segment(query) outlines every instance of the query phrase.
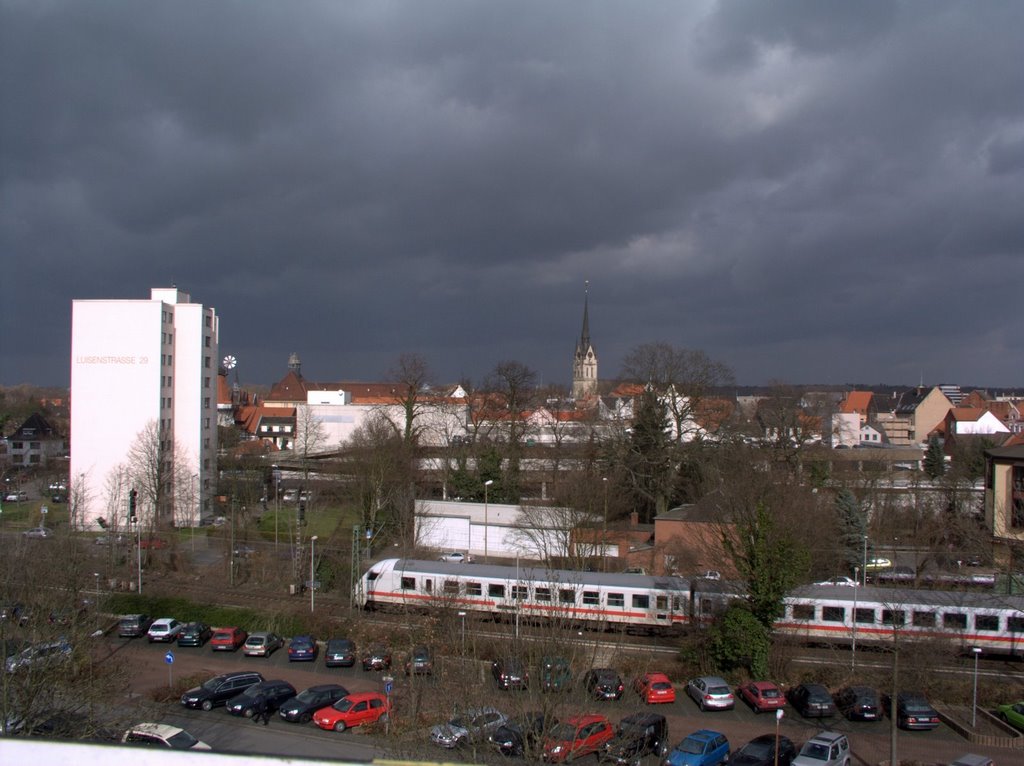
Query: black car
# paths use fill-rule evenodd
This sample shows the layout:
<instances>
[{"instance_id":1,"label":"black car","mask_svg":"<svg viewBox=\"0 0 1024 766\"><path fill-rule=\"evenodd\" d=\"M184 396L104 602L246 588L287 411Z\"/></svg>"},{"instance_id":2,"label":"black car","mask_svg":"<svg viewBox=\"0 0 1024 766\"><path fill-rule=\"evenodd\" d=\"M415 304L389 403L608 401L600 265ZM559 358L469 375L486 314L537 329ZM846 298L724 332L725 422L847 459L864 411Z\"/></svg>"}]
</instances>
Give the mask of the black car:
<instances>
[{"instance_id":1,"label":"black car","mask_svg":"<svg viewBox=\"0 0 1024 766\"><path fill-rule=\"evenodd\" d=\"M362 666L364 671L377 670L390 670L392 659L390 649L381 644L373 645L363 656L362 661Z\"/></svg>"},{"instance_id":2,"label":"black car","mask_svg":"<svg viewBox=\"0 0 1024 766\"><path fill-rule=\"evenodd\" d=\"M661 714L635 713L622 719L617 726L614 737L607 742L598 757L600 762L612 763L622 766L637 763L647 755L654 754L662 758L669 752L668 729L666 718Z\"/></svg>"},{"instance_id":3,"label":"black car","mask_svg":"<svg viewBox=\"0 0 1024 766\"><path fill-rule=\"evenodd\" d=\"M354 642L348 639L340 638L332 638L327 641L324 655L325 665L328 667L351 667L355 664L356 658L356 646Z\"/></svg>"},{"instance_id":4,"label":"black car","mask_svg":"<svg viewBox=\"0 0 1024 766\"><path fill-rule=\"evenodd\" d=\"M278 710L279 717L289 722L308 723L312 718L313 713L322 708L332 705L349 693L346 688L337 684L325 684L311 687L301 692L281 705Z\"/></svg>"},{"instance_id":5,"label":"black car","mask_svg":"<svg viewBox=\"0 0 1024 766\"><path fill-rule=\"evenodd\" d=\"M805 683L797 686L790 690L787 696L790 705L805 718L813 718L830 717L836 713L836 707L827 688L820 684Z\"/></svg>"},{"instance_id":6,"label":"black car","mask_svg":"<svg viewBox=\"0 0 1024 766\"><path fill-rule=\"evenodd\" d=\"M624 690L624 685L618 672L609 668L594 668L586 672L583 680L583 684L588 696L598 700L617 700L622 697Z\"/></svg>"},{"instance_id":7,"label":"black car","mask_svg":"<svg viewBox=\"0 0 1024 766\"><path fill-rule=\"evenodd\" d=\"M767 734L756 737L742 747L732 753L725 766L782 766L790 766L796 755L796 749L791 740L784 736L777 736L773 734Z\"/></svg>"},{"instance_id":8,"label":"black car","mask_svg":"<svg viewBox=\"0 0 1024 766\"><path fill-rule=\"evenodd\" d=\"M542 712L528 712L509 720L490 735L489 740L505 756L521 758L538 751L543 738L557 723L557 719L550 715Z\"/></svg>"},{"instance_id":9,"label":"black car","mask_svg":"<svg viewBox=\"0 0 1024 766\"><path fill-rule=\"evenodd\" d=\"M224 674L213 677L200 686L192 688L184 693L181 698L181 705L191 708L200 708L207 711L211 710L214 706L223 704L227 701L253 685L263 682L264 678L260 673L248 671L241 671Z\"/></svg>"},{"instance_id":10,"label":"black car","mask_svg":"<svg viewBox=\"0 0 1024 766\"><path fill-rule=\"evenodd\" d=\"M405 665L405 674L410 675L415 674L428 675L432 673L433 663L433 655L430 647L423 645L419 645L414 648L407 659Z\"/></svg>"},{"instance_id":11,"label":"black car","mask_svg":"<svg viewBox=\"0 0 1024 766\"><path fill-rule=\"evenodd\" d=\"M270 680L254 684L226 702L226 708L229 713L250 718L255 714L259 698L262 696L266 702L266 708L268 712L276 711L281 705L296 696L296 690L291 684L283 680Z\"/></svg>"},{"instance_id":12,"label":"black car","mask_svg":"<svg viewBox=\"0 0 1024 766\"><path fill-rule=\"evenodd\" d=\"M540 672L541 690L546 692L551 691L557 692L562 691L567 691L571 688L572 678L572 669L567 659L560 657L545 657L541 659Z\"/></svg>"},{"instance_id":13,"label":"black car","mask_svg":"<svg viewBox=\"0 0 1024 766\"><path fill-rule=\"evenodd\" d=\"M897 694L896 715L898 727L909 730L931 730L937 728L940 722L938 713L930 704L922 693L902 691ZM892 718L893 714L891 698L887 695L883 697L882 704L883 708Z\"/></svg>"},{"instance_id":14,"label":"black car","mask_svg":"<svg viewBox=\"0 0 1024 766\"><path fill-rule=\"evenodd\" d=\"M205 623L198 621L186 623L180 631L177 640L177 645L184 647L203 647L212 635L212 628Z\"/></svg>"},{"instance_id":15,"label":"black car","mask_svg":"<svg viewBox=\"0 0 1024 766\"><path fill-rule=\"evenodd\" d=\"M130 638L146 636L149 628L153 622L153 618L145 614L134 614L132 615L125 615L120 618L118 629L118 633L119 637L126 637Z\"/></svg>"},{"instance_id":16,"label":"black car","mask_svg":"<svg viewBox=\"0 0 1024 766\"><path fill-rule=\"evenodd\" d=\"M525 666L522 661L514 657L506 657L493 661L491 666L492 674L499 689L507 690L512 689L527 689L529 685L529 676Z\"/></svg>"},{"instance_id":17,"label":"black car","mask_svg":"<svg viewBox=\"0 0 1024 766\"><path fill-rule=\"evenodd\" d=\"M836 708L849 720L873 721L881 718L881 710L877 693L873 688L862 686L851 686L840 690L835 697Z\"/></svg>"}]
</instances>

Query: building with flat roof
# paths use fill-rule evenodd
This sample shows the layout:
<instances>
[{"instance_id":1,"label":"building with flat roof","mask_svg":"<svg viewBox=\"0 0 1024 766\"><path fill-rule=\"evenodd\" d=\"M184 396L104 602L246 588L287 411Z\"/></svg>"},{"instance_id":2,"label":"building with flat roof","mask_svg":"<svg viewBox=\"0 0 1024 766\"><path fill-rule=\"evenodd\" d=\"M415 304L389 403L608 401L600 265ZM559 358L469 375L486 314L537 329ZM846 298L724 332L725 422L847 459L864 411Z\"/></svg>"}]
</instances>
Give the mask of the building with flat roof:
<instances>
[{"instance_id":1,"label":"building with flat roof","mask_svg":"<svg viewBox=\"0 0 1024 766\"><path fill-rule=\"evenodd\" d=\"M73 521L83 528L99 526L98 518L113 528L125 528L130 491L135 489L137 511L143 522L189 526L200 523L216 482L218 354L219 322L214 309L193 302L188 294L173 287L152 289L149 300L74 300L72 305L70 502Z\"/></svg>"}]
</instances>

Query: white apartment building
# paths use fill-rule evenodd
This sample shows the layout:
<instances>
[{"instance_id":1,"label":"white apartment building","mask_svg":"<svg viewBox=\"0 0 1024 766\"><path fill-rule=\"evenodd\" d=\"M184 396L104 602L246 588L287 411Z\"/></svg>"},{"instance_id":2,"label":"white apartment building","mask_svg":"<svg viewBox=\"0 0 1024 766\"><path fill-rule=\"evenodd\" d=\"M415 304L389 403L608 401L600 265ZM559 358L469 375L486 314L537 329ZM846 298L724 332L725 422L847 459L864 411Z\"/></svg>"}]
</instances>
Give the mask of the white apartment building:
<instances>
[{"instance_id":1,"label":"white apartment building","mask_svg":"<svg viewBox=\"0 0 1024 766\"><path fill-rule=\"evenodd\" d=\"M206 508L216 483L219 320L214 309L192 302L189 294L175 288L152 288L149 300L75 300L72 305L70 502L77 525L95 528L100 517L116 528L126 528L128 493L140 480L132 477L128 453L144 433L159 434L158 443L171 480L161 494L161 512L177 526L194 526L209 512ZM154 518L153 493L138 488L137 511L143 523Z\"/></svg>"}]
</instances>

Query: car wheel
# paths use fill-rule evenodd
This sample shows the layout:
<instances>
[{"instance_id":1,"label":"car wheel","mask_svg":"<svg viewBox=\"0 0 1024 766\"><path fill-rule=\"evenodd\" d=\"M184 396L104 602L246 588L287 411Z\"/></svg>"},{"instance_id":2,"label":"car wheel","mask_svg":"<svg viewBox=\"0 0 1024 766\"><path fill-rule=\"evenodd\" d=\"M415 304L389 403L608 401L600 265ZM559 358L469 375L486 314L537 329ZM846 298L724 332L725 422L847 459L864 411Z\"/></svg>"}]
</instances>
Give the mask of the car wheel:
<instances>
[{"instance_id":1,"label":"car wheel","mask_svg":"<svg viewBox=\"0 0 1024 766\"><path fill-rule=\"evenodd\" d=\"M211 700L204 700L201 704L201 708L205 711L209 711L213 709L213 704Z\"/></svg>"},{"instance_id":2,"label":"car wheel","mask_svg":"<svg viewBox=\"0 0 1024 766\"><path fill-rule=\"evenodd\" d=\"M254 710L250 708L246 708L248 709L245 709L243 715L247 718L252 718L254 714Z\"/></svg>"},{"instance_id":3,"label":"car wheel","mask_svg":"<svg viewBox=\"0 0 1024 766\"><path fill-rule=\"evenodd\" d=\"M302 724L308 724L311 720L311 716L309 713L305 713L300 716L299 721Z\"/></svg>"},{"instance_id":4,"label":"car wheel","mask_svg":"<svg viewBox=\"0 0 1024 766\"><path fill-rule=\"evenodd\" d=\"M334 726L334 731L339 732L344 732L347 727L345 721L338 721Z\"/></svg>"}]
</instances>

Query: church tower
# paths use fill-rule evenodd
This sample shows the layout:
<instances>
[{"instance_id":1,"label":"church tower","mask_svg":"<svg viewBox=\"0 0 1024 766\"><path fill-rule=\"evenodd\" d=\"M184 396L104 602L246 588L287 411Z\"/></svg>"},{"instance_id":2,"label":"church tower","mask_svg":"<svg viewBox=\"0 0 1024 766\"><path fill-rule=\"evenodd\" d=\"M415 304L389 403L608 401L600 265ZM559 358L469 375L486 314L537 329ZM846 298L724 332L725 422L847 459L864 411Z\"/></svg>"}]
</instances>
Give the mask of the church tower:
<instances>
[{"instance_id":1,"label":"church tower","mask_svg":"<svg viewBox=\"0 0 1024 766\"><path fill-rule=\"evenodd\" d=\"M585 294L582 332L580 338L577 342L573 362L573 383L572 394L574 399L581 400L589 396L597 394L598 382L598 361L590 339L588 311L589 280L585 284Z\"/></svg>"}]
</instances>

